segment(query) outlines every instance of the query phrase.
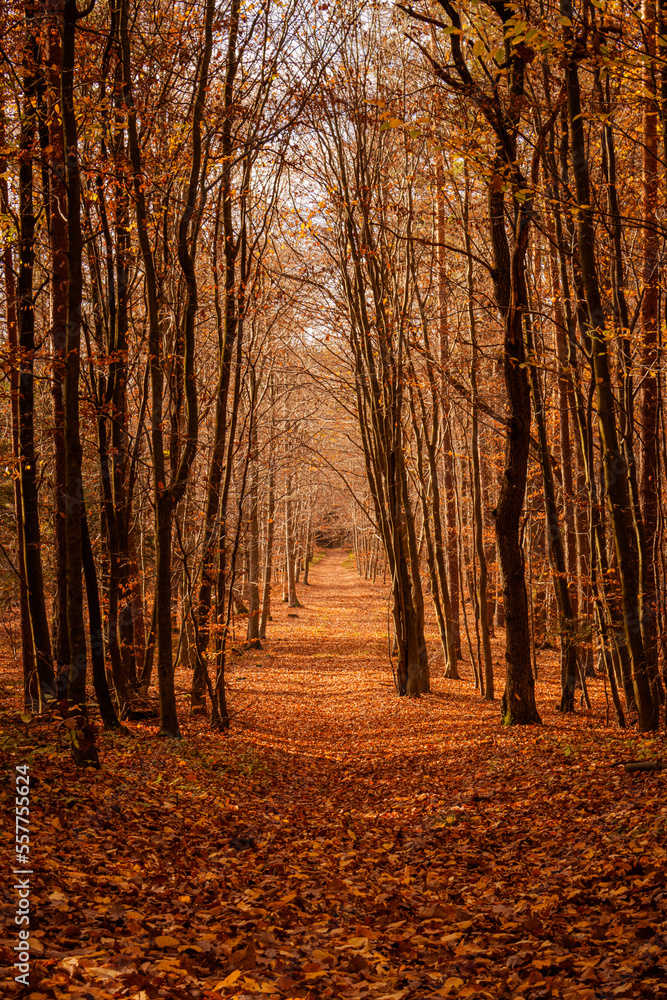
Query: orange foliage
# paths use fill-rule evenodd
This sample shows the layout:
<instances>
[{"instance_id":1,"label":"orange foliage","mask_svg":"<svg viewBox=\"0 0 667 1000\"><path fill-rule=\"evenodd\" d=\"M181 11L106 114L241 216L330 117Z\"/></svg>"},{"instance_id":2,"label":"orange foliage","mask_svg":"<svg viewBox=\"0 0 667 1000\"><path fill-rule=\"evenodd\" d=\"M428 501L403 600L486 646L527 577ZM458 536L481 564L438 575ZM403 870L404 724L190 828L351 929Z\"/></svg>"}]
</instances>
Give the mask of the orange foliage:
<instances>
[{"instance_id":1,"label":"orange foliage","mask_svg":"<svg viewBox=\"0 0 667 1000\"><path fill-rule=\"evenodd\" d=\"M32 998L156 998L334 997L409 1000L436 997L659 997L666 977L667 804L664 773L628 774L615 764L638 756L659 756L665 742L605 728L603 680L591 681L592 712L564 718L548 707L558 700L556 665L542 657L538 699L545 726L503 729L495 706L482 703L467 683L469 664L462 664L463 682L445 681L432 663L433 693L419 700L395 698L388 659L386 588L361 582L341 552L331 552L312 568L312 586L300 588L298 616L278 605L270 642L233 659L230 672L231 737L213 734L202 720L185 721L186 742L158 740L155 726L133 725L133 738L100 733L101 772L78 772L47 724L6 715L4 755L10 768L31 758L33 875L31 903ZM6 995L20 995L11 970L16 931L8 916L0 956L7 977ZM4 878L5 913L12 911L11 880ZM11 822L13 801L4 787L3 809ZM12 822L3 825L3 837L13 836Z\"/></svg>"}]
</instances>

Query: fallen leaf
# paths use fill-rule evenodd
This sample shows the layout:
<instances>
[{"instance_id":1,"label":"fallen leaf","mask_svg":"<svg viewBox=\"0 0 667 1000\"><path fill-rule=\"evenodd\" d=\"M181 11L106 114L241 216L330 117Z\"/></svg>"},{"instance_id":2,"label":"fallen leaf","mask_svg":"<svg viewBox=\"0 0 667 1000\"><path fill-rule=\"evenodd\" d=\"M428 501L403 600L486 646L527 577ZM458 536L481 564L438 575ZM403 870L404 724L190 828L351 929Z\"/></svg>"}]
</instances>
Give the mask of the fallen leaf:
<instances>
[{"instance_id":1,"label":"fallen leaf","mask_svg":"<svg viewBox=\"0 0 667 1000\"><path fill-rule=\"evenodd\" d=\"M160 935L155 938L155 942L156 946L160 948L164 948L177 947L180 942L175 938L171 936L165 935Z\"/></svg>"}]
</instances>

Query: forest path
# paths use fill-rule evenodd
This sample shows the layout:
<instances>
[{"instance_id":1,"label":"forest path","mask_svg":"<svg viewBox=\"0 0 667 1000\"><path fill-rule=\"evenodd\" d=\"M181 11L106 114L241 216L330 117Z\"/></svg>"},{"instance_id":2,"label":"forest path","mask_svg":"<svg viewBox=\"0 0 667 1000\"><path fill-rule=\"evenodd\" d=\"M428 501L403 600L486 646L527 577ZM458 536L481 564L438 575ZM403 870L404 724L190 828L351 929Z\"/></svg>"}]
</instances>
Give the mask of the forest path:
<instances>
[{"instance_id":1,"label":"forest path","mask_svg":"<svg viewBox=\"0 0 667 1000\"><path fill-rule=\"evenodd\" d=\"M297 587L302 607L291 609L273 597L273 620L269 625L269 639L264 650L245 652L240 659L232 658L229 671L230 702L239 713L238 720L255 745L291 753L295 766L300 755L341 766L346 782L360 780L365 789L366 776L378 767L403 773L416 795L433 785L426 769L436 760L447 768L449 778L472 790L479 765L495 752L488 728L497 729L498 703L484 703L471 689L469 682L443 679L438 638L431 634L432 693L419 699L397 698L389 658L388 585L361 580L346 550L324 550L311 568L309 585ZM461 667L463 677L470 676L469 664Z\"/></svg>"},{"instance_id":2,"label":"forest path","mask_svg":"<svg viewBox=\"0 0 667 1000\"><path fill-rule=\"evenodd\" d=\"M302 607L291 609L273 596L273 620L269 625L268 655L252 652L244 654L241 665L234 665L237 676L241 669L266 710L264 724L257 712L253 728L281 745L306 748L317 742L325 755L376 754L384 752L391 740L397 707L388 652L388 587L361 581L346 550L321 550L310 570L308 586L299 585L298 592ZM419 712L418 703L407 704L409 716ZM252 678L247 666L253 660L263 665L252 668Z\"/></svg>"},{"instance_id":3,"label":"forest path","mask_svg":"<svg viewBox=\"0 0 667 1000\"><path fill-rule=\"evenodd\" d=\"M447 681L433 668L431 694L416 700L396 697L387 656L387 588L360 580L341 552L329 552L312 569L312 587L298 587L302 608L291 610L277 600L265 648L231 656L229 666L230 733L222 736L181 708L183 742L160 740L156 724L131 724L132 736L100 733L101 772L79 772L49 722L11 723L7 766L31 760L31 982L36 1000L117 1000L252 1000L260 994L279 1000L430 1000L442 997L488 1000L667 998L667 774L627 774L612 762L667 753L667 742L605 728L602 716L563 718L548 707L555 676L539 681L538 702L545 726L507 729L501 725L498 704L484 704L469 683L469 666L460 682ZM14 940L12 880L6 879L0 891L8 922L0 947L9 996L20 996L13 982ZM0 826L9 858L14 821ZM591 685L599 707L601 681ZM239 654L243 620L236 623Z\"/></svg>"}]
</instances>

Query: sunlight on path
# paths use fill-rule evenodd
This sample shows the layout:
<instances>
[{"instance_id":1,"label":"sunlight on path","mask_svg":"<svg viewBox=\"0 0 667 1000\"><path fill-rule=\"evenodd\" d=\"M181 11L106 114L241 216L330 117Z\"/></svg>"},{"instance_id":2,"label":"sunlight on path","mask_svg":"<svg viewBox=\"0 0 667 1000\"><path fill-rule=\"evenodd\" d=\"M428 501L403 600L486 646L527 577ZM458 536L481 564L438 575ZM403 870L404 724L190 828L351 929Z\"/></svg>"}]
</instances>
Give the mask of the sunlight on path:
<instances>
[{"instance_id":1,"label":"sunlight on path","mask_svg":"<svg viewBox=\"0 0 667 1000\"><path fill-rule=\"evenodd\" d=\"M263 665L253 670L252 688L262 694L262 703L268 708L265 699L272 701L272 731L288 743L317 738L335 743L341 740L346 729L356 729L368 710L368 701L379 688L394 689L388 655L386 588L364 584L354 569L346 565L347 553L341 549L326 552L324 559L310 570L310 586L298 588L302 608L289 609L285 603L273 601L274 617ZM293 725L295 715L300 723L297 730Z\"/></svg>"},{"instance_id":2,"label":"sunlight on path","mask_svg":"<svg viewBox=\"0 0 667 1000\"><path fill-rule=\"evenodd\" d=\"M437 676L442 670L433 670L433 694L418 700L396 697L388 652L388 587L361 580L343 550L328 550L321 561L310 569L311 586L297 588L302 607L289 610L283 602L273 601L274 616L265 650L245 654L241 662L234 663L230 681L242 718L256 742L326 758L342 759L356 757L368 760L405 754L407 739L411 755L431 754L435 748L443 749L442 738L449 725L460 727L461 712L469 710L470 692L466 682L448 682ZM477 737L490 711L495 715L498 708L475 704L476 713L470 717L471 737ZM451 718L451 708L458 703L456 724Z\"/></svg>"}]
</instances>

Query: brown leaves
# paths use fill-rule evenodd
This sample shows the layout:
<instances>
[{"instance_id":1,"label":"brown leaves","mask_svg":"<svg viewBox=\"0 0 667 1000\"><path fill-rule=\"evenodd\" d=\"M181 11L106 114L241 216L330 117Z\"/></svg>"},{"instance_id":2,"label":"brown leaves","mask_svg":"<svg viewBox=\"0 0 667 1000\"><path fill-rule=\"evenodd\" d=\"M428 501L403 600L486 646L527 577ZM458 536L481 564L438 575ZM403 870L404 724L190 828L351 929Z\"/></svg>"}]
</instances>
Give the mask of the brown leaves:
<instances>
[{"instance_id":1,"label":"brown leaves","mask_svg":"<svg viewBox=\"0 0 667 1000\"><path fill-rule=\"evenodd\" d=\"M452 905L445 905L438 903L433 905L420 908L417 915L423 919L432 919L434 918L448 921L452 921L456 918L457 908Z\"/></svg>"},{"instance_id":2,"label":"brown leaves","mask_svg":"<svg viewBox=\"0 0 667 1000\"><path fill-rule=\"evenodd\" d=\"M229 965L233 970L249 970L255 968L257 961L257 955L252 937L244 945L232 953Z\"/></svg>"},{"instance_id":3,"label":"brown leaves","mask_svg":"<svg viewBox=\"0 0 667 1000\"><path fill-rule=\"evenodd\" d=\"M377 682L386 670L378 620L387 614L383 596L336 567L335 581L323 574L328 561L315 569L306 607L279 645L267 643L264 669L252 679L252 701L243 702L246 728L222 739L193 723L182 745L164 744L147 725L135 726L135 740L103 735L103 771L83 773L56 751L39 756L41 784L32 795L31 821L40 867L34 878L34 990L50 1000L69 996L155 1000L156 995L229 1000L248 997L422 1000L435 997L534 1000L558 998L657 996L667 974L667 810L663 772L630 774L605 767L608 761L660 755L660 746L554 715L551 725L525 734L501 729L494 708L486 709L459 683L433 678L434 694L411 704ZM11 930L2 943L2 964L11 968Z\"/></svg>"},{"instance_id":4,"label":"brown leaves","mask_svg":"<svg viewBox=\"0 0 667 1000\"><path fill-rule=\"evenodd\" d=\"M170 948L177 948L179 944L179 940L168 935L158 935L154 940L154 944L159 948L163 949Z\"/></svg>"}]
</instances>

